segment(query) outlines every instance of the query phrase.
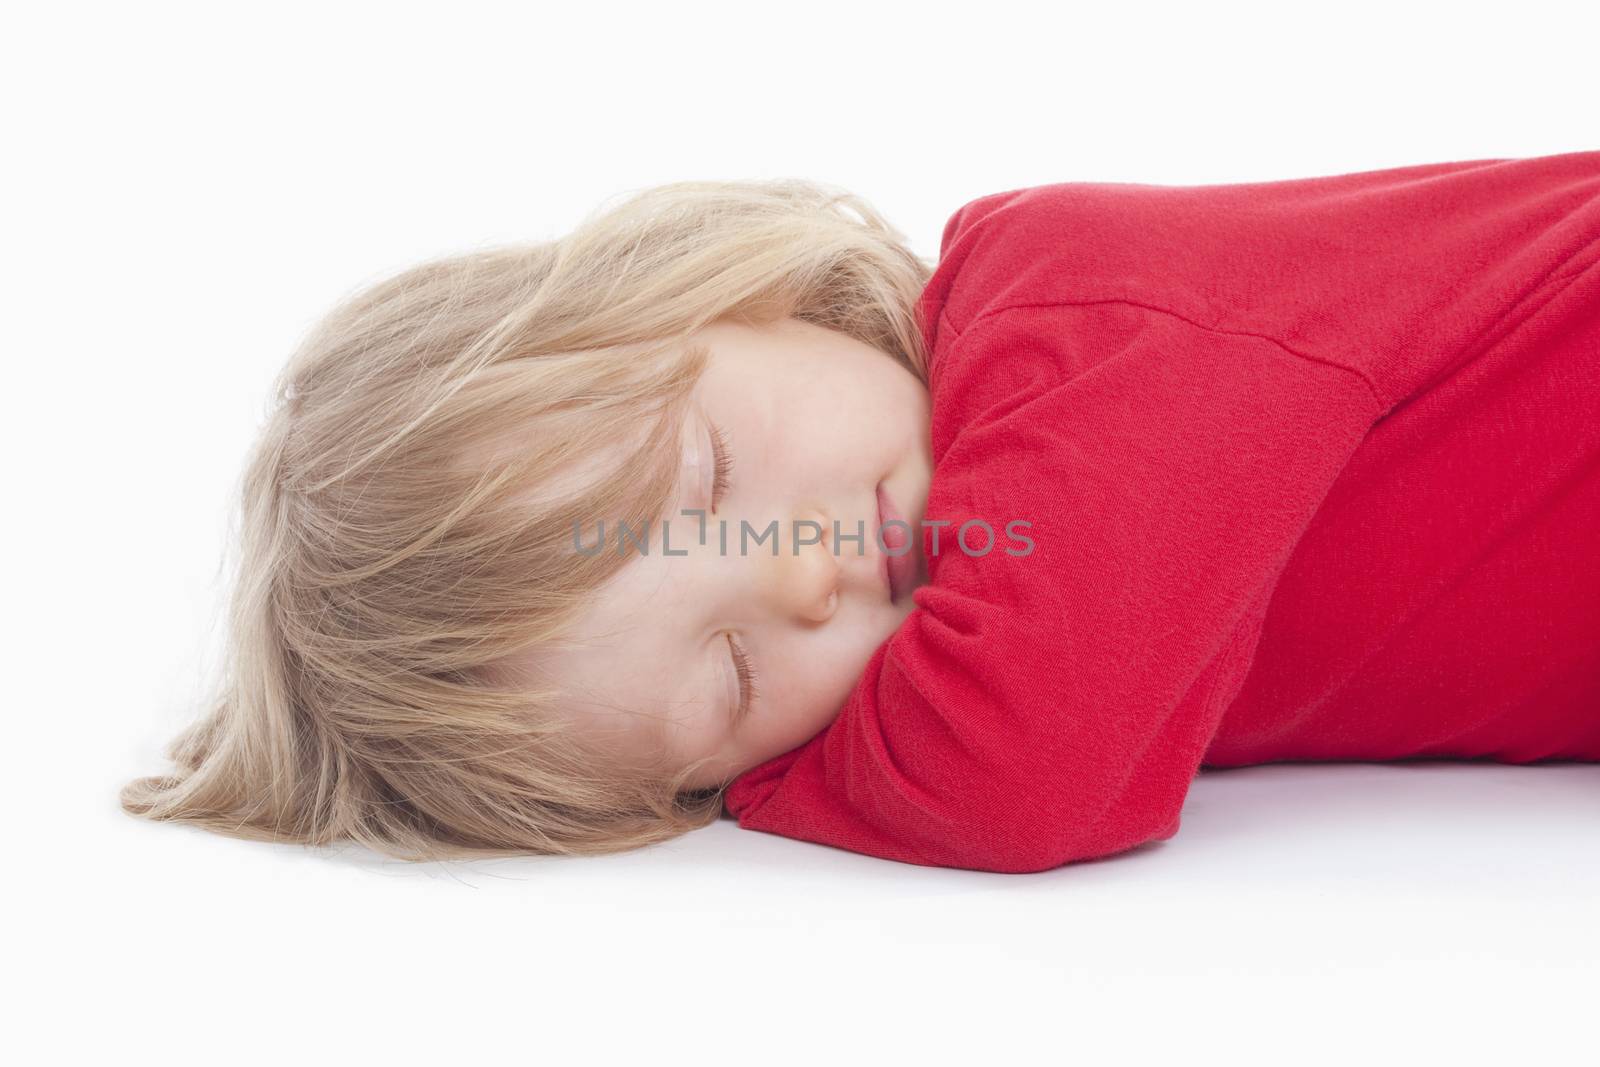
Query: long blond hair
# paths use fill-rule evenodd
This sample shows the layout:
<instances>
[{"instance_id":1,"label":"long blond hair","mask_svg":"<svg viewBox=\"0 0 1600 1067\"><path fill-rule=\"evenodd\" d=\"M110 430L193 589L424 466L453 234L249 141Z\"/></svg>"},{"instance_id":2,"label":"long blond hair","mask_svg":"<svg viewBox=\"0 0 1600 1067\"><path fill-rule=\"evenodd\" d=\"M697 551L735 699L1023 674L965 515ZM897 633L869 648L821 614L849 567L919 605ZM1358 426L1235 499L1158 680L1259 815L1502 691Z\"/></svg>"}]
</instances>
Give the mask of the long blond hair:
<instances>
[{"instance_id":1,"label":"long blond hair","mask_svg":"<svg viewBox=\"0 0 1600 1067\"><path fill-rule=\"evenodd\" d=\"M501 247L424 262L344 299L312 329L283 369L241 480L221 685L207 712L169 744L177 773L133 780L120 791L123 810L150 819L188 821L231 836L322 845L350 839L401 860L520 854L597 854L637 848L716 821L724 788L686 790L700 764L669 769L661 758L627 760L576 731L557 691L504 681L495 666L531 647L561 639L594 592L630 558L572 551L574 523L605 515L638 528L667 509L678 471L680 414L705 360L687 335L723 317L762 323L789 316L842 332L891 354L926 382L926 353L916 303L932 268L861 198L810 181L684 181L634 192L556 241ZM559 474L578 457L607 457L606 473L571 486Z\"/></svg>"}]
</instances>

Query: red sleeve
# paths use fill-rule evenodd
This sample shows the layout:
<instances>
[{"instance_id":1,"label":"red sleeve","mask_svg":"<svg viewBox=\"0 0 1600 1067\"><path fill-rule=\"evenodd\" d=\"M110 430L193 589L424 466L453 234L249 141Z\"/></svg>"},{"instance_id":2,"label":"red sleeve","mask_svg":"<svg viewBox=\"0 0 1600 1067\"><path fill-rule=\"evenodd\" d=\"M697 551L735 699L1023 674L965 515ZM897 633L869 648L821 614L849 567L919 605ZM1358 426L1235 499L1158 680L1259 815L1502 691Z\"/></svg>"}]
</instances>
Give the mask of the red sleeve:
<instances>
[{"instance_id":1,"label":"red sleeve","mask_svg":"<svg viewBox=\"0 0 1600 1067\"><path fill-rule=\"evenodd\" d=\"M1286 180L1188 186L1098 182L1059 183L991 194L962 206L946 227L940 261L922 302L932 330L963 326L996 308L1023 304L1122 300L1163 309L1216 330L1259 334L1364 374L1388 410L1457 372L1507 335L1600 258L1600 150L1526 158L1463 160Z\"/></svg>"},{"instance_id":2,"label":"red sleeve","mask_svg":"<svg viewBox=\"0 0 1600 1067\"><path fill-rule=\"evenodd\" d=\"M1184 798L1223 710L1244 682L1275 580L1330 486L1379 414L1380 403L1363 376L1257 335L1218 331L1148 305L1111 301L1017 305L982 314L960 329L941 315L931 362L934 468L925 519L950 525L923 531L931 574L903 625L876 652L837 719L805 744L746 772L728 787L725 801L741 826L911 863L1010 872L1034 871L1124 850L1175 834ZM971 555L951 540L958 526L980 518L996 533L991 552ZM1006 534L1011 520L1025 520L1031 549ZM981 529L973 528L967 544L982 549Z\"/></svg>"}]
</instances>

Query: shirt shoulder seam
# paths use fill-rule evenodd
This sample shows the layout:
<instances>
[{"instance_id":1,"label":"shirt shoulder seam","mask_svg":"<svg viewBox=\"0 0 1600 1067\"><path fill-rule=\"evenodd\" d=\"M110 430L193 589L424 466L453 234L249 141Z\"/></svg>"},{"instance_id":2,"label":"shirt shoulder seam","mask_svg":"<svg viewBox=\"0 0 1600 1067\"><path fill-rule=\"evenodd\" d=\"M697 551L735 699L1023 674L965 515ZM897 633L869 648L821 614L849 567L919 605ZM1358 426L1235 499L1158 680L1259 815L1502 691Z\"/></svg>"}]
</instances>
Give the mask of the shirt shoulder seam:
<instances>
[{"instance_id":1,"label":"shirt shoulder seam","mask_svg":"<svg viewBox=\"0 0 1600 1067\"><path fill-rule=\"evenodd\" d=\"M1136 307L1168 316L1207 332L1223 336L1250 337L1268 341L1288 354L1309 362L1335 367L1357 377L1363 384L1381 413L1387 411L1390 406L1369 376L1360 369L1338 361L1298 350L1270 335L1241 330L1229 330L1211 326L1166 308L1120 297L1089 300L1058 300L1017 302L986 310L968 322L965 327L957 327L957 335L962 336L980 324L1011 311L1060 307L1081 307L1114 304ZM944 316L952 326L957 325L948 316Z\"/></svg>"}]
</instances>

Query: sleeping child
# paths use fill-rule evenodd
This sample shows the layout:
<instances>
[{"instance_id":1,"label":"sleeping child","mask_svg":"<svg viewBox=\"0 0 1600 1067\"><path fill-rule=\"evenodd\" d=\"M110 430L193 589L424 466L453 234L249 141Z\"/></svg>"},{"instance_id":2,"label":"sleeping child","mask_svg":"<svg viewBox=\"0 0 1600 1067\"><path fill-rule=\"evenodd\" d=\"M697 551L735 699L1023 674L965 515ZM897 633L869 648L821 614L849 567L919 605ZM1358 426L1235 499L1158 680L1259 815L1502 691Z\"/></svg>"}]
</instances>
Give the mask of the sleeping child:
<instances>
[{"instance_id":1,"label":"sleeping child","mask_svg":"<svg viewBox=\"0 0 1600 1067\"><path fill-rule=\"evenodd\" d=\"M124 810L257 839L326 844L349 839L402 859L623 852L733 816L738 826L910 863L1021 874L1173 838L1189 786L1201 768L1303 760L1600 761L1600 151L1417 165L1316 178L1192 186L1074 181L991 193L950 215L932 266L859 197L804 181L682 182L639 192L556 241L483 250L422 264L351 295L316 325L284 368L242 481L224 677L206 713L171 744L176 772L127 784Z\"/></svg>"}]
</instances>

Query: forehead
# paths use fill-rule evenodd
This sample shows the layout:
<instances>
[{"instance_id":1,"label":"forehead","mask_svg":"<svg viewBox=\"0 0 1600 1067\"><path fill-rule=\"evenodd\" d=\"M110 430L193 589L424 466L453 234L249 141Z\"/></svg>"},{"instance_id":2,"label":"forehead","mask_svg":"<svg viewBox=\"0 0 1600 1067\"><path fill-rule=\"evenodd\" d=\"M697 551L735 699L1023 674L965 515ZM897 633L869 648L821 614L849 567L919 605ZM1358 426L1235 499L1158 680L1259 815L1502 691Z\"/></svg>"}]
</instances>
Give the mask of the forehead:
<instances>
[{"instance_id":1,"label":"forehead","mask_svg":"<svg viewBox=\"0 0 1600 1067\"><path fill-rule=\"evenodd\" d=\"M629 546L630 559L592 598L571 632L552 649L555 670L567 669L570 678L574 668L593 677L573 681L610 681L609 691L633 682L642 692L662 692L650 668L669 665L672 655L684 652L683 630L687 620L687 568L674 566L684 560L660 556L661 533L656 523L650 531L651 555L641 556ZM608 523L604 551L613 553L618 539ZM592 544L596 533L592 526L585 534L585 543ZM682 534L674 529L673 540L678 543Z\"/></svg>"},{"instance_id":2,"label":"forehead","mask_svg":"<svg viewBox=\"0 0 1600 1067\"><path fill-rule=\"evenodd\" d=\"M687 546L698 531L694 517L677 515L681 501L675 498L650 527L650 555L640 556L630 543L628 561L593 595L564 637L529 650L512 665L515 673L558 689L586 726L644 744L659 744L671 722L686 722L715 713L723 706L711 655L699 638L694 598L696 557L661 556L661 521L672 520L673 546ZM768 391L786 388L771 377L774 366L793 366L794 353L832 332L794 319L761 326L723 320L707 325L691 341L709 347L707 362L684 410L682 445L686 444L701 404L714 396L752 401L751 385L764 380ZM601 463L589 456L564 472L564 485L578 485L603 474L627 446ZM615 552L618 538L614 522L606 521L603 552ZM598 534L595 521L582 529L582 544L592 547Z\"/></svg>"},{"instance_id":3,"label":"forehead","mask_svg":"<svg viewBox=\"0 0 1600 1067\"><path fill-rule=\"evenodd\" d=\"M619 723L625 719L636 723L685 720L713 709L718 703L714 672L695 628L695 574L705 557L661 555L663 521L670 521L675 549L691 544L699 529L695 517L677 514L686 501L677 496L651 525L649 536L650 555L640 556L630 542L628 562L594 595L565 639L536 650L531 664L589 711ZM714 395L737 395L744 403L753 400L748 373L760 364L781 360L815 328L791 319L758 327L725 320L706 326L693 340L709 347L707 363L684 411L680 449L686 447L697 428L701 404ZM618 541L616 527L608 521L602 551L615 553ZM592 522L583 530L583 544L592 547L599 532Z\"/></svg>"},{"instance_id":4,"label":"forehead","mask_svg":"<svg viewBox=\"0 0 1600 1067\"><path fill-rule=\"evenodd\" d=\"M557 689L584 726L645 743L657 743L670 723L704 714L716 698L712 673L694 642L691 558L661 556L662 536L661 519L655 520L649 530L649 554L641 556L632 542L627 545L628 561L592 595L566 635L530 650L515 663L516 672ZM692 516L673 521L671 536L674 547L690 543L696 530ZM615 554L619 540L614 522L605 523L602 551ZM592 547L599 536L598 524L592 521L581 530L582 545ZM674 499L666 515L675 515L679 501Z\"/></svg>"}]
</instances>

